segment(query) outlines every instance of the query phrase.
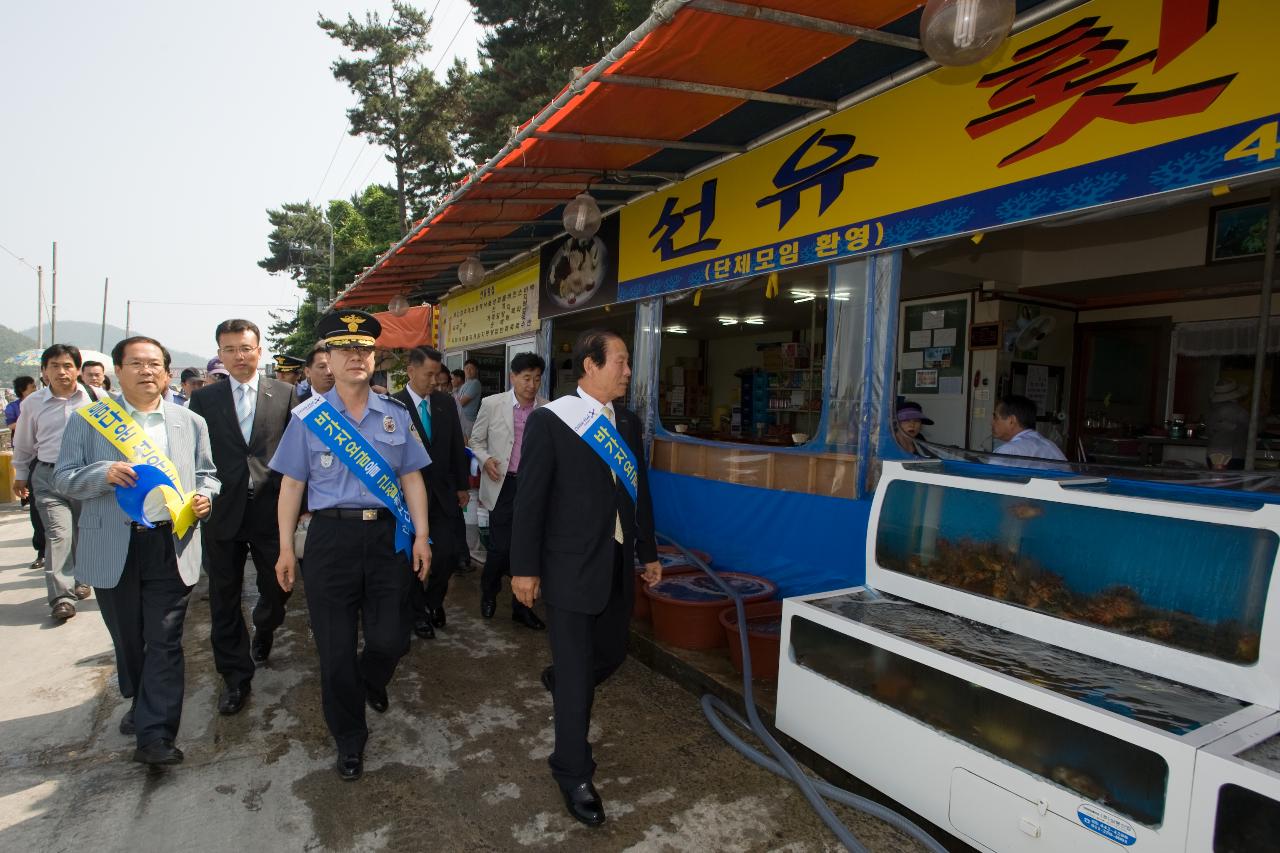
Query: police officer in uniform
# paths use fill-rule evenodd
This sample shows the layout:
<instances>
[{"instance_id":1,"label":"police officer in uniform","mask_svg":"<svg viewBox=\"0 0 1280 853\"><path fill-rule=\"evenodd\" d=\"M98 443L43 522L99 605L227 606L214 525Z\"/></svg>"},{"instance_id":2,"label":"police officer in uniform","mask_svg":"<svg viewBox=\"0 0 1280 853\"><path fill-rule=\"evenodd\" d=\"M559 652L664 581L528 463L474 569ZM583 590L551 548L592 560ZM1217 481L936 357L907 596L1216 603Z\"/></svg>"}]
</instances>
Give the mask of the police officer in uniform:
<instances>
[{"instance_id":1,"label":"police officer in uniform","mask_svg":"<svg viewBox=\"0 0 1280 853\"><path fill-rule=\"evenodd\" d=\"M312 514L302 575L320 663L323 714L337 745L337 771L342 779L352 781L362 776L364 747L368 738L364 704L383 714L388 708L387 688L399 660L409 649L409 594L414 575L424 582L429 572L428 505L422 472L431 459L413 428L409 412L397 400L371 392L369 381L380 323L366 312L349 310L325 316L316 327L327 346L336 383L323 397L383 457L396 476L414 526L412 565L395 547L395 516L300 417L293 416L269 466L283 475L278 507L281 547L276 573L283 590L292 589L298 564L291 544L305 493ZM357 656L357 625L363 625L364 650Z\"/></svg>"},{"instance_id":2,"label":"police officer in uniform","mask_svg":"<svg viewBox=\"0 0 1280 853\"><path fill-rule=\"evenodd\" d=\"M307 360L286 354L279 354L274 357L276 379L292 385L297 386L303 377L303 369L306 365Z\"/></svg>"}]
</instances>

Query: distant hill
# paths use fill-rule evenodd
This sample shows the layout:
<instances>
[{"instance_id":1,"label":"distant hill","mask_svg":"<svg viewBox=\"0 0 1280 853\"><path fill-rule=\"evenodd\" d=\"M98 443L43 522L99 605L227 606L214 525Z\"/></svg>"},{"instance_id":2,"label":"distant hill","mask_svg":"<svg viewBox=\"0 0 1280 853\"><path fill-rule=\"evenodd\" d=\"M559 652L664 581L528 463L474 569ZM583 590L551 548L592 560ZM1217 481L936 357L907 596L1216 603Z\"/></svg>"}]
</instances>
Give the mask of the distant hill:
<instances>
[{"instance_id":1,"label":"distant hill","mask_svg":"<svg viewBox=\"0 0 1280 853\"><path fill-rule=\"evenodd\" d=\"M98 349L100 338L101 328L98 323L79 321L59 321L57 330L59 342L68 343L83 349ZM173 364L176 370L189 366L204 367L208 360L208 356L202 356L180 351L170 350ZM125 337L125 330L108 324L105 329L105 345L107 354L115 343ZM34 339L38 331L34 327L21 333L32 341L15 351L36 346ZM13 353L0 353L1 360Z\"/></svg>"},{"instance_id":2,"label":"distant hill","mask_svg":"<svg viewBox=\"0 0 1280 853\"><path fill-rule=\"evenodd\" d=\"M30 369L4 363L9 357L36 346L36 341L0 324L0 382L5 387L9 387L13 379L20 375L34 375Z\"/></svg>"}]
</instances>

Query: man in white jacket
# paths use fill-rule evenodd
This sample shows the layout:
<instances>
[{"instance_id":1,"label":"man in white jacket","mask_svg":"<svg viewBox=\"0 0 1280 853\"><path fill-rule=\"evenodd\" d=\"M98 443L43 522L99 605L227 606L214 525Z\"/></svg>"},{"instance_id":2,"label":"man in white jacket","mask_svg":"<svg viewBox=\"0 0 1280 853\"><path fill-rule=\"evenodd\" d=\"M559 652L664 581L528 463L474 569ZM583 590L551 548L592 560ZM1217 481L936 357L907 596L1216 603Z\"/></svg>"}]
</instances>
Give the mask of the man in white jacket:
<instances>
[{"instance_id":1,"label":"man in white jacket","mask_svg":"<svg viewBox=\"0 0 1280 853\"><path fill-rule=\"evenodd\" d=\"M490 538L487 557L481 581L481 615L490 619L496 611L496 598L502 584L502 576L510 574L510 546L524 426L530 413L549 401L537 394L545 367L545 361L535 353L526 352L515 355L510 364L510 390L483 398L471 433L470 448L483 468L479 493L480 504L489 512ZM512 620L534 630L541 630L546 626L537 615L512 596Z\"/></svg>"}]
</instances>

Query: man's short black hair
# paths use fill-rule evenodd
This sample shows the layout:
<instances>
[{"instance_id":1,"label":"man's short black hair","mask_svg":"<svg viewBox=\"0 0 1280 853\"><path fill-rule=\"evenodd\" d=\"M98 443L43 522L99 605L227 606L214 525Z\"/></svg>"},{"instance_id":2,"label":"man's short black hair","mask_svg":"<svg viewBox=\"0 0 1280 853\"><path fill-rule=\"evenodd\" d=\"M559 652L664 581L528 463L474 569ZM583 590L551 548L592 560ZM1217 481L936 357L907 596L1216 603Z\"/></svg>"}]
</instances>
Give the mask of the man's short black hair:
<instances>
[{"instance_id":1,"label":"man's short black hair","mask_svg":"<svg viewBox=\"0 0 1280 853\"><path fill-rule=\"evenodd\" d=\"M13 381L13 390L20 398L28 387L34 386L36 383L33 377L25 375L21 375L16 377Z\"/></svg>"},{"instance_id":2,"label":"man's short black hair","mask_svg":"<svg viewBox=\"0 0 1280 853\"><path fill-rule=\"evenodd\" d=\"M159 348L162 353L165 372L170 371L171 357L169 351L156 339L145 336L133 336L120 341L113 347L111 355L113 363L117 368L123 366L124 353L129 345L141 343L152 344Z\"/></svg>"},{"instance_id":3,"label":"man's short black hair","mask_svg":"<svg viewBox=\"0 0 1280 853\"><path fill-rule=\"evenodd\" d=\"M469 358L464 361L464 366L475 366L478 370L480 366L478 361L473 358Z\"/></svg>"},{"instance_id":4,"label":"man's short black hair","mask_svg":"<svg viewBox=\"0 0 1280 853\"><path fill-rule=\"evenodd\" d=\"M451 373L452 376L462 379L465 379L465 374L463 370L459 369L454 369Z\"/></svg>"},{"instance_id":5,"label":"man's short black hair","mask_svg":"<svg viewBox=\"0 0 1280 853\"><path fill-rule=\"evenodd\" d=\"M188 381L195 379L202 379L202 372L197 368L193 367L189 367L182 370L180 377L180 382L184 384Z\"/></svg>"},{"instance_id":6,"label":"man's short black hair","mask_svg":"<svg viewBox=\"0 0 1280 853\"><path fill-rule=\"evenodd\" d=\"M90 360L92 361L84 361L81 366L82 372L87 370L93 367L101 367L105 369L104 365L100 362Z\"/></svg>"},{"instance_id":7,"label":"man's short black hair","mask_svg":"<svg viewBox=\"0 0 1280 853\"><path fill-rule=\"evenodd\" d=\"M305 362L306 367L310 367L314 366L315 359L317 355L327 353L328 349L327 345L322 341L315 344L309 351L306 357Z\"/></svg>"},{"instance_id":8,"label":"man's short black hair","mask_svg":"<svg viewBox=\"0 0 1280 853\"><path fill-rule=\"evenodd\" d=\"M47 366L48 362L54 358L62 356L69 356L78 370L82 364L81 354L78 348L72 345L62 344L53 344L44 350L41 356L41 368L42 370Z\"/></svg>"},{"instance_id":9,"label":"man's short black hair","mask_svg":"<svg viewBox=\"0 0 1280 853\"><path fill-rule=\"evenodd\" d=\"M522 352L515 355L510 364L510 372L513 374L518 374L530 369L534 369L545 372L546 364L544 359L540 356L533 352Z\"/></svg>"},{"instance_id":10,"label":"man's short black hair","mask_svg":"<svg viewBox=\"0 0 1280 853\"><path fill-rule=\"evenodd\" d=\"M1037 410L1036 404L1025 396L1017 395L1008 395L1001 398L997 403L997 415L1004 417L1013 416L1023 429L1034 429L1036 420Z\"/></svg>"},{"instance_id":11,"label":"man's short black hair","mask_svg":"<svg viewBox=\"0 0 1280 853\"><path fill-rule=\"evenodd\" d=\"M585 375L584 362L588 357L599 367L604 367L606 360L607 343L612 339L622 340L618 334L612 331L597 328L587 330L581 333L576 340L572 352L574 380L580 379Z\"/></svg>"},{"instance_id":12,"label":"man's short black hair","mask_svg":"<svg viewBox=\"0 0 1280 853\"><path fill-rule=\"evenodd\" d=\"M420 365L429 360L438 363L443 362L443 354L438 350L432 347L426 346L413 348L408 355L408 364L412 366Z\"/></svg>"},{"instance_id":13,"label":"man's short black hair","mask_svg":"<svg viewBox=\"0 0 1280 853\"><path fill-rule=\"evenodd\" d=\"M223 321L217 325L215 332L215 343L220 343L221 334L234 333L253 332L259 343L261 343L261 334L258 326L251 321L244 319L234 318Z\"/></svg>"}]
</instances>

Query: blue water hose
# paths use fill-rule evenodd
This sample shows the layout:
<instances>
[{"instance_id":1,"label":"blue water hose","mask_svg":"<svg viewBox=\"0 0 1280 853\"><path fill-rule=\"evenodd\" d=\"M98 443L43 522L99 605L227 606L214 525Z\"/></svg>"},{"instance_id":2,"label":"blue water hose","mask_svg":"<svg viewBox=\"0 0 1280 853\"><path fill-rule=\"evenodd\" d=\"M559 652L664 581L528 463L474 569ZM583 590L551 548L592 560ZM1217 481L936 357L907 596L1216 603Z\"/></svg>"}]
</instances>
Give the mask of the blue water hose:
<instances>
[{"instance_id":1,"label":"blue water hose","mask_svg":"<svg viewBox=\"0 0 1280 853\"><path fill-rule=\"evenodd\" d=\"M754 764L790 780L795 785L829 829L846 848L855 853L868 853L867 849L833 812L824 798L828 798L881 820L917 841L932 853L947 853L946 849L914 822L881 804L821 780L811 779L794 759L777 741L759 718L753 694L751 660L744 603L739 593L706 564L679 543L661 533L656 533L658 539L675 547L689 562L703 571L734 603L742 652L743 697L747 720L719 698L706 693L700 701L710 726L731 746ZM766 746L773 757L767 756L747 743L729 728L722 716L750 731Z\"/></svg>"}]
</instances>

